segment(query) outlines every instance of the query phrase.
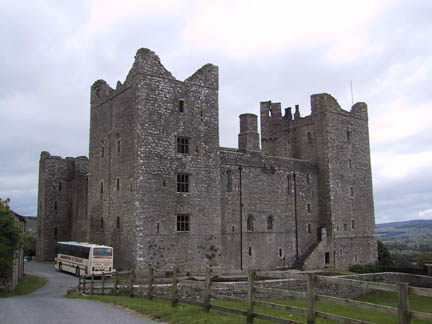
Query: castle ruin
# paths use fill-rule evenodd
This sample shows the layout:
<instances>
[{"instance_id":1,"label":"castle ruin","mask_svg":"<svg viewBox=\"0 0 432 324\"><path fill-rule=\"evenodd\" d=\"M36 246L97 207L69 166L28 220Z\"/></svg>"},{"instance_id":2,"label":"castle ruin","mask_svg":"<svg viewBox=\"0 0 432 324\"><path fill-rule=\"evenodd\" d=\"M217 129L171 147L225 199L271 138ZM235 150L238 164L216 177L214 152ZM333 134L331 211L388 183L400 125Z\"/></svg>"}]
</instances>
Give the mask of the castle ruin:
<instances>
[{"instance_id":1,"label":"castle ruin","mask_svg":"<svg viewBox=\"0 0 432 324\"><path fill-rule=\"evenodd\" d=\"M355 264L370 264L377 262L377 253L370 159L367 106L359 102L348 111L343 110L331 95L321 94L311 95L311 114L301 118L299 107L282 109L280 103L260 102L261 135L258 131L257 115L241 114L237 148L227 148L219 146L218 93L218 67L210 64L204 66L183 82L175 79L164 67L155 53L147 49L139 49L125 83L118 82L115 90L102 80L96 81L91 88L91 111L89 157L62 159L43 151L40 158L37 257L47 260L53 259L55 242L71 240L113 245L115 267L119 269L133 268L139 271L150 265L161 269L176 265L183 268L196 269L212 266L228 269L334 268L346 269Z\"/></svg>"}]
</instances>

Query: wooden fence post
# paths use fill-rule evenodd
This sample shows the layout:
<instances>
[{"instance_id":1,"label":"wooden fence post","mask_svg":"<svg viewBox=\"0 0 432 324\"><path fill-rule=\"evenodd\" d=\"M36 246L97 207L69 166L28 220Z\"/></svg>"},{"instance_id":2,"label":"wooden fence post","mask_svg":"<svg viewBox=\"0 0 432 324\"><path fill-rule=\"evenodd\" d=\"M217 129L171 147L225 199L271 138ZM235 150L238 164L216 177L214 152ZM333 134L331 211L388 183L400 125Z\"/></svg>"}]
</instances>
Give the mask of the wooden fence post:
<instances>
[{"instance_id":1,"label":"wooden fence post","mask_svg":"<svg viewBox=\"0 0 432 324\"><path fill-rule=\"evenodd\" d=\"M205 285L204 290L205 288L204 303L204 308L206 312L209 312L210 308L211 292L211 277L212 269L209 267L206 272Z\"/></svg>"},{"instance_id":2,"label":"wooden fence post","mask_svg":"<svg viewBox=\"0 0 432 324\"><path fill-rule=\"evenodd\" d=\"M316 300L315 289L316 279L315 275L309 273L308 275L307 273L307 324L315 324L315 298Z\"/></svg>"},{"instance_id":3,"label":"wooden fence post","mask_svg":"<svg viewBox=\"0 0 432 324\"><path fill-rule=\"evenodd\" d=\"M253 324L254 314L255 292L254 282L255 280L255 270L248 270L248 285L247 306L247 324Z\"/></svg>"},{"instance_id":4,"label":"wooden fence post","mask_svg":"<svg viewBox=\"0 0 432 324\"><path fill-rule=\"evenodd\" d=\"M94 293L94 273L92 273L91 278L91 285L90 294L93 295Z\"/></svg>"},{"instance_id":5,"label":"wooden fence post","mask_svg":"<svg viewBox=\"0 0 432 324\"><path fill-rule=\"evenodd\" d=\"M102 277L101 290L101 294L104 295L105 278L105 275L103 271L102 273Z\"/></svg>"},{"instance_id":6,"label":"wooden fence post","mask_svg":"<svg viewBox=\"0 0 432 324\"><path fill-rule=\"evenodd\" d=\"M406 283L399 283L398 286L398 314L399 324L409 324L411 323L410 319L409 306L409 295L408 284Z\"/></svg>"},{"instance_id":7,"label":"wooden fence post","mask_svg":"<svg viewBox=\"0 0 432 324\"><path fill-rule=\"evenodd\" d=\"M116 294L117 296L118 292L118 272L116 269L115 273L115 277L114 288L114 294Z\"/></svg>"},{"instance_id":8,"label":"wooden fence post","mask_svg":"<svg viewBox=\"0 0 432 324\"><path fill-rule=\"evenodd\" d=\"M178 269L176 265L173 269L172 288L172 297L171 304L174 308L176 306L178 302L177 295L178 274Z\"/></svg>"},{"instance_id":9,"label":"wooden fence post","mask_svg":"<svg viewBox=\"0 0 432 324\"><path fill-rule=\"evenodd\" d=\"M133 286L135 278L135 272L132 268L132 270L130 274L130 295L128 296L133 297L134 297L134 290Z\"/></svg>"},{"instance_id":10,"label":"wooden fence post","mask_svg":"<svg viewBox=\"0 0 432 324\"><path fill-rule=\"evenodd\" d=\"M78 284L78 292L81 292L81 277L78 277L78 281L79 279Z\"/></svg>"},{"instance_id":11,"label":"wooden fence post","mask_svg":"<svg viewBox=\"0 0 432 324\"><path fill-rule=\"evenodd\" d=\"M86 277L84 276L82 276L83 284L83 292L85 295L86 291Z\"/></svg>"},{"instance_id":12,"label":"wooden fence post","mask_svg":"<svg viewBox=\"0 0 432 324\"><path fill-rule=\"evenodd\" d=\"M151 267L150 266L148 272L149 270L148 276L149 274L148 283L148 287L147 298L150 300L152 300L153 296L153 268Z\"/></svg>"}]
</instances>

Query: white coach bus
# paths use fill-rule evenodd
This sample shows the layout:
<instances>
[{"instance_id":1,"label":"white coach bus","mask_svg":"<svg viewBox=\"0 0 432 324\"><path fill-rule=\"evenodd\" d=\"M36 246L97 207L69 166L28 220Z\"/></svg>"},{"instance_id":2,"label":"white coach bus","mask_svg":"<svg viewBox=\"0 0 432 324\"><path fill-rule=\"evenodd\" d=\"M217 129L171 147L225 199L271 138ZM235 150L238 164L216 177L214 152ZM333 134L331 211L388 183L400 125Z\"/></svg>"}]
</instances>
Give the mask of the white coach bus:
<instances>
[{"instance_id":1,"label":"white coach bus","mask_svg":"<svg viewBox=\"0 0 432 324\"><path fill-rule=\"evenodd\" d=\"M77 276L85 275L89 276L93 274L97 276L104 274L110 275L114 272L113 265L113 248L108 246L94 244L74 242L57 242L56 249L55 268L62 271L73 273Z\"/></svg>"}]
</instances>

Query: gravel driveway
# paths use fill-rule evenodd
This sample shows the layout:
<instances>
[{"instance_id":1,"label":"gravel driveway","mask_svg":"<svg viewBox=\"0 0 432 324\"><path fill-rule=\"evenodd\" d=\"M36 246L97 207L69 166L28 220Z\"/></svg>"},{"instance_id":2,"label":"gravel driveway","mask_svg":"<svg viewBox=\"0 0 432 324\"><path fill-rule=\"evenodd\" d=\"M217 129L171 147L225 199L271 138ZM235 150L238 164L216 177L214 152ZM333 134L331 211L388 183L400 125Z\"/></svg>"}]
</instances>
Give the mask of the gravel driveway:
<instances>
[{"instance_id":1,"label":"gravel driveway","mask_svg":"<svg viewBox=\"0 0 432 324\"><path fill-rule=\"evenodd\" d=\"M53 265L34 261L25 263L25 273L45 277L48 281L45 286L28 295L6 298L0 298L0 324L64 324L68 323L79 324L98 323L111 324L158 324L139 315L120 309L88 300L62 298L66 293L68 288L77 286L78 279L72 275L56 271Z\"/></svg>"}]
</instances>

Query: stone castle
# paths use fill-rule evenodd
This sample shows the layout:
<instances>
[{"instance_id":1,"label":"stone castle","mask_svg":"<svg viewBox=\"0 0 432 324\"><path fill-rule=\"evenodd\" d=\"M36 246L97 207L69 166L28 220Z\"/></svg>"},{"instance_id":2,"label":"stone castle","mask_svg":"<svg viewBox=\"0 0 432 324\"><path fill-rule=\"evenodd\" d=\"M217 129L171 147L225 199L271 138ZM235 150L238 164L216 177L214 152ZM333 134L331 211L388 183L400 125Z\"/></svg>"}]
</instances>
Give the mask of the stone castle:
<instances>
[{"instance_id":1,"label":"stone castle","mask_svg":"<svg viewBox=\"0 0 432 324\"><path fill-rule=\"evenodd\" d=\"M218 93L218 67L210 64L205 65L184 81L178 81L164 67L155 53L147 49L139 49L125 83L118 82L115 90L101 79L91 86L91 111L89 157L62 158L41 152L39 182L37 256L44 260L54 259L56 241L86 241L114 246L115 267L119 269L133 268L139 271L148 266L167 268L176 264L182 268L195 269L213 266L229 269L278 269L294 267L311 268L333 267L345 269L354 264L370 264L377 262L377 255L371 173L367 107L365 103L356 103L349 112L341 109L336 100L328 94L311 95L311 114L301 118L298 106L281 111L281 104L268 101L260 104L261 137L258 132L257 116L253 114L240 114L240 132L238 136L238 148L227 148L219 146Z\"/></svg>"}]
</instances>

